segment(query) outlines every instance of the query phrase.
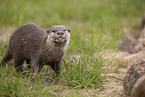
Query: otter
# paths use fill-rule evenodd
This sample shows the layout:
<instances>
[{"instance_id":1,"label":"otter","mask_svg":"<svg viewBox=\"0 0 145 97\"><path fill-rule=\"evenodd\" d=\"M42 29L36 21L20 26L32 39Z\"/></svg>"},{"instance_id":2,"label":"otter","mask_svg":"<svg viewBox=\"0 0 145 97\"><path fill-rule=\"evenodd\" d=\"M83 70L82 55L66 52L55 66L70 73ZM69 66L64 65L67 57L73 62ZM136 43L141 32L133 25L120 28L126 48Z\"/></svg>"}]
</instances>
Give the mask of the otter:
<instances>
[{"instance_id":1,"label":"otter","mask_svg":"<svg viewBox=\"0 0 145 97\"><path fill-rule=\"evenodd\" d=\"M67 47L69 43L70 37L70 29L63 25L53 26L47 31L43 30L42 28L37 25L33 23L26 23L28 24L24 24L17 29L15 31L10 38L8 47L4 55L1 59L1 63L3 64L11 59L13 59L14 64L16 71L16 72L23 71L23 64L25 60L28 64L31 60L32 68L34 73L32 79L34 79L35 80L37 72L39 73L44 65L50 65L51 67L55 72L57 76L59 75L60 71L60 67L62 59L66 51Z\"/></svg>"}]
</instances>

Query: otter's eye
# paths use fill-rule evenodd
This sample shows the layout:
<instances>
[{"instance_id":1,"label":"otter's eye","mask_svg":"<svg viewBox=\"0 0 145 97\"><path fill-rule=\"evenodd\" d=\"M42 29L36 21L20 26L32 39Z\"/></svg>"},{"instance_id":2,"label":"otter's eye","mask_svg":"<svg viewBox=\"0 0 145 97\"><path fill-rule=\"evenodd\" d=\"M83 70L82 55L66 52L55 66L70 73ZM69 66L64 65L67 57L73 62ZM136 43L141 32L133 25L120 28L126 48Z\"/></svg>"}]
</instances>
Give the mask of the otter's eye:
<instances>
[{"instance_id":1,"label":"otter's eye","mask_svg":"<svg viewBox=\"0 0 145 97\"><path fill-rule=\"evenodd\" d=\"M49 33L49 30L47 30L47 33Z\"/></svg>"},{"instance_id":2,"label":"otter's eye","mask_svg":"<svg viewBox=\"0 0 145 97\"><path fill-rule=\"evenodd\" d=\"M55 33L57 31L55 30L51 31Z\"/></svg>"},{"instance_id":3,"label":"otter's eye","mask_svg":"<svg viewBox=\"0 0 145 97\"><path fill-rule=\"evenodd\" d=\"M65 29L64 32L66 31Z\"/></svg>"},{"instance_id":4,"label":"otter's eye","mask_svg":"<svg viewBox=\"0 0 145 97\"><path fill-rule=\"evenodd\" d=\"M70 32L70 30L67 31Z\"/></svg>"}]
</instances>

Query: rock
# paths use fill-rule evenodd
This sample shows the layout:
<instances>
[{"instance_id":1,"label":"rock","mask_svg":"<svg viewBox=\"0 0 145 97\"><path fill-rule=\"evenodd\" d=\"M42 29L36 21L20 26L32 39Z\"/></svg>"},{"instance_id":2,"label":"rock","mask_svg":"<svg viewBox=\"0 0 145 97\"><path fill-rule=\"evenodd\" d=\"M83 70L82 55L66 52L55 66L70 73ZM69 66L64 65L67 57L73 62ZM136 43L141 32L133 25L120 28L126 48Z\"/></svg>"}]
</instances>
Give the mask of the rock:
<instances>
[{"instance_id":1,"label":"rock","mask_svg":"<svg viewBox=\"0 0 145 97\"><path fill-rule=\"evenodd\" d=\"M145 85L144 80L145 82L145 77L143 77L145 73L145 60L143 59L139 60L138 60L134 63L133 64L129 70L128 71L125 77L123 85L124 90L124 94L128 97L128 96L131 97L129 96L134 97L144 97L143 95L145 94L144 91L141 90L145 90ZM137 95L132 95L135 94ZM139 87L141 88L138 88Z\"/></svg>"},{"instance_id":2,"label":"rock","mask_svg":"<svg viewBox=\"0 0 145 97\"><path fill-rule=\"evenodd\" d=\"M118 47L119 50L124 51L131 53L133 53L133 48L140 42L138 40L133 38L129 36L126 36L120 43Z\"/></svg>"}]
</instances>

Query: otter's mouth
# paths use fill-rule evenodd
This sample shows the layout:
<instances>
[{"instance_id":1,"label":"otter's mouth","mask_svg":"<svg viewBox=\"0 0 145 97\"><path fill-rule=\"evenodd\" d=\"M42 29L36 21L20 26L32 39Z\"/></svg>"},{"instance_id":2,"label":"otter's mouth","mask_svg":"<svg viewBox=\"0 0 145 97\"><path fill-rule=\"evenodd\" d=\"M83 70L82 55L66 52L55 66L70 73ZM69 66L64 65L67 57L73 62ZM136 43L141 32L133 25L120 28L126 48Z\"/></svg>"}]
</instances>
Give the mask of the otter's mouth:
<instances>
[{"instance_id":1,"label":"otter's mouth","mask_svg":"<svg viewBox=\"0 0 145 97\"><path fill-rule=\"evenodd\" d=\"M59 38L53 38L53 42L56 44L62 44L66 42L67 40L68 39L61 37L57 37Z\"/></svg>"}]
</instances>

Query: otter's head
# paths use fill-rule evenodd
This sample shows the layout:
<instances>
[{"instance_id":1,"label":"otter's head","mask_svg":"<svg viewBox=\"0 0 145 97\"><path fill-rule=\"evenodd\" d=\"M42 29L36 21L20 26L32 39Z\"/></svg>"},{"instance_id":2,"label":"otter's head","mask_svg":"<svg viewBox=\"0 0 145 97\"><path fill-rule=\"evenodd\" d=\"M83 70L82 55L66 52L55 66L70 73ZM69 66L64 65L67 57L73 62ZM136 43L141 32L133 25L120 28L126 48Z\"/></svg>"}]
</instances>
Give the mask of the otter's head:
<instances>
[{"instance_id":1,"label":"otter's head","mask_svg":"<svg viewBox=\"0 0 145 97\"><path fill-rule=\"evenodd\" d=\"M50 40L51 42L54 46L67 46L69 44L70 36L70 31L66 26L62 25L57 25L59 26L53 26L47 31L48 35L49 42Z\"/></svg>"}]
</instances>

